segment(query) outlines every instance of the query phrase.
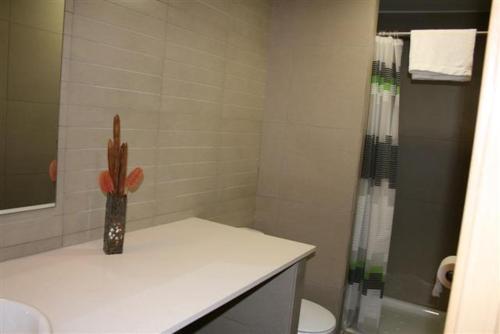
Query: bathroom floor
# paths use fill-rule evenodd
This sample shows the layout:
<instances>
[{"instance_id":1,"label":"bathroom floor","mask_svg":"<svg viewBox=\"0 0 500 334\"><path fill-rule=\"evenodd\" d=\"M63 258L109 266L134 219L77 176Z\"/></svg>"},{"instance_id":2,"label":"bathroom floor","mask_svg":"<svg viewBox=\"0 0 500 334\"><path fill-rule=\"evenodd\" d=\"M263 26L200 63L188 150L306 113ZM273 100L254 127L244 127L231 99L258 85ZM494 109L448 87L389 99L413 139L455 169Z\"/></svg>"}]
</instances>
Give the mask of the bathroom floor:
<instances>
[{"instance_id":1,"label":"bathroom floor","mask_svg":"<svg viewBox=\"0 0 500 334\"><path fill-rule=\"evenodd\" d=\"M445 322L446 313L441 311L405 302L390 298L384 298L384 304L382 308L382 313L379 334L395 334L399 333L404 334L439 334L443 333Z\"/></svg>"}]
</instances>

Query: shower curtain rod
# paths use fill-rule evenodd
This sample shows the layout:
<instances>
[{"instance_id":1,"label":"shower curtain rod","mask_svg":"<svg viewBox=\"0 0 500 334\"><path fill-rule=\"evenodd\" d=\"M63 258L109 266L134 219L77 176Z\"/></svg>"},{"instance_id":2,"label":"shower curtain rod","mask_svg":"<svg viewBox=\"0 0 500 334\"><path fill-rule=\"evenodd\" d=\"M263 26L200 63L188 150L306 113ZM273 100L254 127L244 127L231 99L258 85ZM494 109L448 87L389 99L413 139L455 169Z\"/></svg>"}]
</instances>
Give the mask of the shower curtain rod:
<instances>
[{"instance_id":1,"label":"shower curtain rod","mask_svg":"<svg viewBox=\"0 0 500 334\"><path fill-rule=\"evenodd\" d=\"M384 36L401 37L408 37L412 34L409 32L387 32L383 31L376 34L379 36ZM477 31L476 35L485 35L489 32L485 31Z\"/></svg>"}]
</instances>

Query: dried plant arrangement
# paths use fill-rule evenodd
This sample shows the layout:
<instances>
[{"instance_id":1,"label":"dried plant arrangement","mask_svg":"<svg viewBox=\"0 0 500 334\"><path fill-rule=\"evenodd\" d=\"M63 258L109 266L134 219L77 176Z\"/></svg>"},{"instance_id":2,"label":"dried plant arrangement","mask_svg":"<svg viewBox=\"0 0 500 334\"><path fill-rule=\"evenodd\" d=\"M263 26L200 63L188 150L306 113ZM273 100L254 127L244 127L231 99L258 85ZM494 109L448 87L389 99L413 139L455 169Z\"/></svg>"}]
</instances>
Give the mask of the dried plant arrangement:
<instances>
[{"instance_id":1,"label":"dried plant arrangement","mask_svg":"<svg viewBox=\"0 0 500 334\"><path fill-rule=\"evenodd\" d=\"M109 139L107 150L108 170L101 172L99 176L99 183L101 191L107 195L105 219L105 225L103 241L103 249L106 254L119 254L123 252L123 248L125 232L127 203L127 193L137 191L144 178L144 174L142 168L135 168L127 177L128 143L121 143L120 132L120 119L117 114L113 120L113 139Z\"/></svg>"}]
</instances>

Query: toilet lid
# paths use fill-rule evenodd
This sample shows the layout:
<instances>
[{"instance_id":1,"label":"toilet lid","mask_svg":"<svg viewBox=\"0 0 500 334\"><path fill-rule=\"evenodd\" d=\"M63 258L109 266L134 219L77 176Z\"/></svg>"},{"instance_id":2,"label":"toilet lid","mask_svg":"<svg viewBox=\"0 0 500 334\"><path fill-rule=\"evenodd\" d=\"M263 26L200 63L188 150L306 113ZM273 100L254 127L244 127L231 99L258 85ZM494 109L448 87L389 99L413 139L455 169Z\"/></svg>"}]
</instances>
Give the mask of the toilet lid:
<instances>
[{"instance_id":1,"label":"toilet lid","mask_svg":"<svg viewBox=\"0 0 500 334\"><path fill-rule=\"evenodd\" d=\"M335 328L336 320L332 313L323 307L315 303L305 299L302 299L300 312L298 329L300 333L322 333L331 331Z\"/></svg>"}]
</instances>

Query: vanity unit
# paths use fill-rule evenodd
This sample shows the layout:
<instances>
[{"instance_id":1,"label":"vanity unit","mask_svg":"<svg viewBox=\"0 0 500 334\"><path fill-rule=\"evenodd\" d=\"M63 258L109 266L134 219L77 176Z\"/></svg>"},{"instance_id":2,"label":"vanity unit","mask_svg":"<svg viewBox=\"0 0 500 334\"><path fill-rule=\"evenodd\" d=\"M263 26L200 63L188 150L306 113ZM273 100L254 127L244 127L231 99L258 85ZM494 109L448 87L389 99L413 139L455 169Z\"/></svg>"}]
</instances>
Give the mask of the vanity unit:
<instances>
[{"instance_id":1,"label":"vanity unit","mask_svg":"<svg viewBox=\"0 0 500 334\"><path fill-rule=\"evenodd\" d=\"M297 326L305 259L315 251L314 246L260 234L249 233L243 230L196 218L190 218L185 220L127 233L124 251L122 255L104 255L102 251L102 239L23 258L0 263L0 297L18 301L36 307L48 317L54 333L116 333L207 333L274 334L297 333Z\"/></svg>"}]
</instances>

